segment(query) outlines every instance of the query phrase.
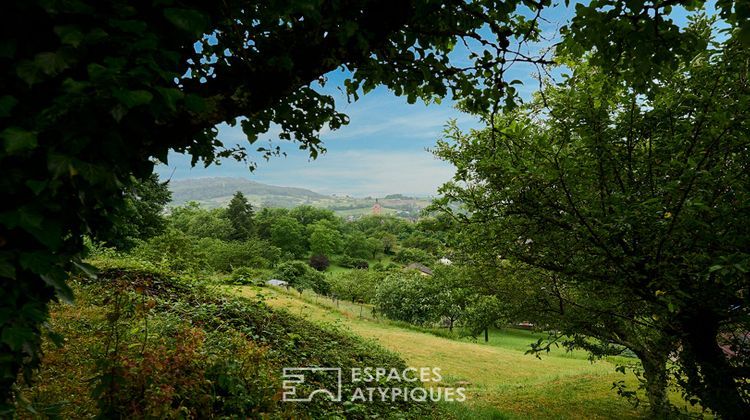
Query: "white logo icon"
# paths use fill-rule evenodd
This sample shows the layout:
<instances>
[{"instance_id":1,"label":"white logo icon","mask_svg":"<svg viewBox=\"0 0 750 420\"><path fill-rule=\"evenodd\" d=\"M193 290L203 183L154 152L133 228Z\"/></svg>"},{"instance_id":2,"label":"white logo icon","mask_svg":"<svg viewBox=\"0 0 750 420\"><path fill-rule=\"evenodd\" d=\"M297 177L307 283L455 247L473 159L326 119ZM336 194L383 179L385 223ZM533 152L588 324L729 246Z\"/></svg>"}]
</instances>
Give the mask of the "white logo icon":
<instances>
[{"instance_id":1,"label":"white logo icon","mask_svg":"<svg viewBox=\"0 0 750 420\"><path fill-rule=\"evenodd\" d=\"M294 367L283 369L283 390L282 401L297 402L310 402L316 394L321 394L328 395L331 401L336 402L340 402L342 398L342 375L341 368L315 367ZM335 392L327 388L318 388L311 392L306 396L297 396L297 386L305 383L305 374L318 376L323 376L326 378L331 378L335 375L337 388Z\"/></svg>"}]
</instances>

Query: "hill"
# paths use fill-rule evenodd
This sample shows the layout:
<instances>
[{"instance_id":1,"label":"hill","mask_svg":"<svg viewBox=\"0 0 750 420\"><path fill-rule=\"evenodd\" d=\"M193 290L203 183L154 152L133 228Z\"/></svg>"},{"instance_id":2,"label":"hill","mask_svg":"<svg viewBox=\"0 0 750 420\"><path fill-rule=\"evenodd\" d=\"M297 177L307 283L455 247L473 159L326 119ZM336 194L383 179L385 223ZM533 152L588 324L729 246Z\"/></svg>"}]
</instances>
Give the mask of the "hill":
<instances>
[{"instance_id":1,"label":"hill","mask_svg":"<svg viewBox=\"0 0 750 420\"><path fill-rule=\"evenodd\" d=\"M170 181L169 187L173 195L172 204L178 206L191 201L196 201L209 208L225 206L236 191L241 191L255 206L284 207L291 207L325 199L327 196L302 188L273 186L241 178L217 177L210 178L198 178Z\"/></svg>"},{"instance_id":2,"label":"hill","mask_svg":"<svg viewBox=\"0 0 750 420\"><path fill-rule=\"evenodd\" d=\"M196 178L170 181L169 188L173 193L171 206L179 206L193 200L207 208L214 208L226 206L236 191L241 191L254 207L276 207L289 208L304 205L330 209L343 217L356 217L372 213L372 208L376 201L382 206L381 214L391 214L407 218L416 218L430 202L428 198L409 197L399 194L390 194L384 198L340 196L325 195L304 188L275 186L261 183L241 178L214 177L210 178Z\"/></svg>"}]
</instances>

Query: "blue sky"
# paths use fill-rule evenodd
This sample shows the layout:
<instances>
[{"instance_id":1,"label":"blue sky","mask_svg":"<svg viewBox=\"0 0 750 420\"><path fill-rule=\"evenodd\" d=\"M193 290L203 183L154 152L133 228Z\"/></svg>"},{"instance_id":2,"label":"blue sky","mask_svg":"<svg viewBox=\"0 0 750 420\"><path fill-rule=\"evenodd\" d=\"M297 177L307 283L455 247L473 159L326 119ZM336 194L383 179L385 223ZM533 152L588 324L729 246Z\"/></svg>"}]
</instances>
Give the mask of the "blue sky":
<instances>
[{"instance_id":1,"label":"blue sky","mask_svg":"<svg viewBox=\"0 0 750 420\"><path fill-rule=\"evenodd\" d=\"M323 91L335 97L338 110L350 116L350 124L336 131L322 133L321 137L328 152L311 161L306 153L290 142L281 142L282 150L287 153L287 157L274 157L269 162L257 157L258 168L251 173L245 164L229 160L207 168L200 166L191 168L189 157L171 152L168 166L160 165L156 170L162 179L179 179L222 176L239 177L273 185L301 187L327 194L346 194L354 196L381 196L394 193L424 196L436 195L437 187L452 177L453 169L449 164L437 160L425 149L434 146L448 120L455 119L463 130L480 126L475 118L455 110L453 101L445 100L440 104L407 104L405 98L398 97L381 87L360 98L357 102L347 103L345 96L338 88L345 75L342 71L329 75L329 81ZM542 26L547 38L554 38L557 28L572 16L573 7L557 6L543 15L549 21ZM520 89L522 96L528 96L538 85L531 67L516 66L507 74L508 80L519 79L525 83ZM226 145L245 144L243 135L239 127L219 126L219 137ZM273 129L259 140L277 140ZM459 49L454 54L455 60L463 60L466 52Z\"/></svg>"}]
</instances>

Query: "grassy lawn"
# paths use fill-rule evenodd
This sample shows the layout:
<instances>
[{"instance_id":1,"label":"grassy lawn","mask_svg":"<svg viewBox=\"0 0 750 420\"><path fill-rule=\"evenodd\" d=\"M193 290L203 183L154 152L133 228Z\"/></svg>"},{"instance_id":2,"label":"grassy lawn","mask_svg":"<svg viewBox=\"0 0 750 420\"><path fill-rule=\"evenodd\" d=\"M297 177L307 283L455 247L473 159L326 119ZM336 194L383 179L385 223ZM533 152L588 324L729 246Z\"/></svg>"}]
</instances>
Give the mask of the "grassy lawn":
<instances>
[{"instance_id":1,"label":"grassy lawn","mask_svg":"<svg viewBox=\"0 0 750 420\"><path fill-rule=\"evenodd\" d=\"M329 299L306 293L301 297L296 293L279 289L246 287L231 287L237 293L251 298L262 294L269 305L286 310L314 321L338 324L359 335L377 340L383 346L401 354L410 365L416 367L441 367L445 386L454 385L458 382L468 382L469 401L465 404L451 403L448 408L461 418L638 418L647 414L641 409L635 409L611 390L612 382L624 379L635 388L636 378L615 372L613 364L607 361L590 363L583 353L566 353L562 350L554 351L540 359L524 354L529 344L538 336L528 331L492 331L490 343L444 338L374 317L369 306L340 301L336 304Z\"/></svg>"}]
</instances>

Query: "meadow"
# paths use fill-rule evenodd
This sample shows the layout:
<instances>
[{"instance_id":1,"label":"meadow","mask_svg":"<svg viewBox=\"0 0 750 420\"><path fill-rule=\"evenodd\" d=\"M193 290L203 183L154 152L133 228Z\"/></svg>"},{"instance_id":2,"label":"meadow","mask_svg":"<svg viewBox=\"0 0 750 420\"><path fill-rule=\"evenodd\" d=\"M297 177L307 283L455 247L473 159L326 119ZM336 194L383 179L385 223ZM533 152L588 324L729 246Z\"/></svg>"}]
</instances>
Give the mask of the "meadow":
<instances>
[{"instance_id":1,"label":"meadow","mask_svg":"<svg viewBox=\"0 0 750 420\"><path fill-rule=\"evenodd\" d=\"M459 418L638 418L647 415L643 409L634 407L623 398L618 397L612 387L612 382L624 380L633 388L637 387L637 380L631 374L625 375L615 371L615 359L601 360L592 363L584 352L567 352L561 349L554 350L540 358L525 353L530 343L535 341L542 335L530 331L507 329L491 331L489 342L438 336L447 332L435 332L375 317L370 306L344 301L336 302L307 291L302 294L284 289L241 286L229 289L245 297L261 298L273 308L281 308L316 323L338 325L360 336L374 340L384 347L398 353L413 367L440 367L444 378L442 386L467 386L468 403L445 403L445 409Z\"/></svg>"}]
</instances>

